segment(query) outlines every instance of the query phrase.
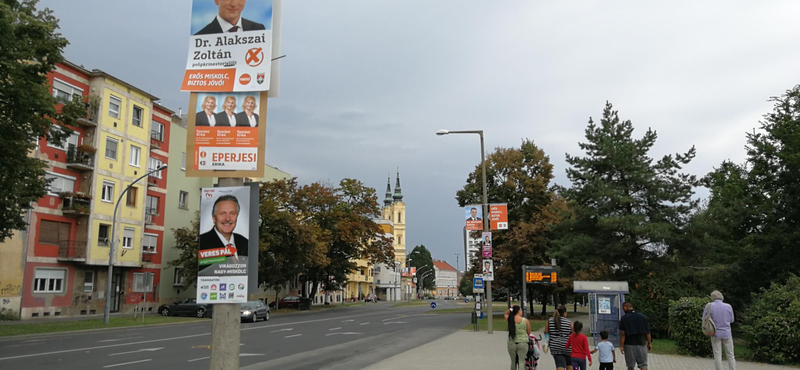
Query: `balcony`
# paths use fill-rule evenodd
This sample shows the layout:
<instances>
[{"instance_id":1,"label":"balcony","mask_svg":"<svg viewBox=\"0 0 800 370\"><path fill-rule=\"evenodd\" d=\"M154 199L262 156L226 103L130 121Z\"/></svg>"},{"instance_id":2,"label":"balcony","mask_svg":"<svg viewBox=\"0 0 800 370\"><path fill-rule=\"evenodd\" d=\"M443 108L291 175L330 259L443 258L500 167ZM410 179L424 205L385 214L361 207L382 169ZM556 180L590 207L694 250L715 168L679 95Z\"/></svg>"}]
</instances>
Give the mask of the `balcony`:
<instances>
[{"instance_id":1,"label":"balcony","mask_svg":"<svg viewBox=\"0 0 800 370\"><path fill-rule=\"evenodd\" d=\"M155 253L143 252L142 257L142 262L145 263L153 263L154 260L156 255Z\"/></svg>"},{"instance_id":2,"label":"balcony","mask_svg":"<svg viewBox=\"0 0 800 370\"><path fill-rule=\"evenodd\" d=\"M80 171L90 171L94 170L94 160L96 149L88 145L82 145L78 146L70 145L67 150L67 156L66 160L68 168Z\"/></svg>"},{"instance_id":3,"label":"balcony","mask_svg":"<svg viewBox=\"0 0 800 370\"><path fill-rule=\"evenodd\" d=\"M151 131L151 138L150 142L151 144L150 148L153 149L160 149L161 145L163 142L163 133L154 131Z\"/></svg>"},{"instance_id":4,"label":"balcony","mask_svg":"<svg viewBox=\"0 0 800 370\"><path fill-rule=\"evenodd\" d=\"M79 216L85 216L90 215L91 197L83 193L63 192L58 194L62 200L62 212L64 215Z\"/></svg>"},{"instance_id":5,"label":"balcony","mask_svg":"<svg viewBox=\"0 0 800 370\"><path fill-rule=\"evenodd\" d=\"M88 244L86 241L74 240L63 240L58 242L59 249L58 260L67 261L76 261L81 262L86 260L86 252Z\"/></svg>"},{"instance_id":6,"label":"balcony","mask_svg":"<svg viewBox=\"0 0 800 370\"><path fill-rule=\"evenodd\" d=\"M157 187L158 185L158 178L152 175L149 175L147 181L147 186L150 187Z\"/></svg>"},{"instance_id":7,"label":"balcony","mask_svg":"<svg viewBox=\"0 0 800 370\"><path fill-rule=\"evenodd\" d=\"M90 95L84 98L86 100L82 103L86 106L86 115L83 117L77 119L77 124L86 127L96 127L99 120L99 113L100 97L96 95Z\"/></svg>"},{"instance_id":8,"label":"balcony","mask_svg":"<svg viewBox=\"0 0 800 370\"><path fill-rule=\"evenodd\" d=\"M156 224L155 223L153 218L158 216L157 212L156 212L150 208L146 208L145 219L145 224L150 225Z\"/></svg>"}]
</instances>

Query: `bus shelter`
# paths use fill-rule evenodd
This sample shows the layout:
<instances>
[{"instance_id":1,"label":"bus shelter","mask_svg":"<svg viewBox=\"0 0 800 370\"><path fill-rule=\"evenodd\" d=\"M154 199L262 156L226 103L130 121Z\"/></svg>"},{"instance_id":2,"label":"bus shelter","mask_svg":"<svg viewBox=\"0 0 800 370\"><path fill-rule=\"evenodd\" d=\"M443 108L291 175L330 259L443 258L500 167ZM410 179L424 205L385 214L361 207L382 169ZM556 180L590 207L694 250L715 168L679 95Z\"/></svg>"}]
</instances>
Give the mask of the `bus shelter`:
<instances>
[{"instance_id":1,"label":"bus shelter","mask_svg":"<svg viewBox=\"0 0 800 370\"><path fill-rule=\"evenodd\" d=\"M573 283L574 293L588 293L590 324L590 332L596 346L601 340L599 334L602 331L607 331L609 335L609 341L617 347L620 345L619 338L619 321L623 313L622 305L625 301L625 295L629 293L628 282L614 281L576 281Z\"/></svg>"}]
</instances>

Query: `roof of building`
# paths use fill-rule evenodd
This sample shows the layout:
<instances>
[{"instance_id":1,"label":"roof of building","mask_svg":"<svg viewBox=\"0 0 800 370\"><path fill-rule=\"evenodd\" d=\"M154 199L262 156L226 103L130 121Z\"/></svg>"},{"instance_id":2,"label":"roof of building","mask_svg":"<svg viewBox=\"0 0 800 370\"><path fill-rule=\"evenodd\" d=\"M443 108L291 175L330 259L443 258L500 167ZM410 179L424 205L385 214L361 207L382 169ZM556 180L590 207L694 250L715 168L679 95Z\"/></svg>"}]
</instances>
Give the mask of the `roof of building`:
<instances>
[{"instance_id":1,"label":"roof of building","mask_svg":"<svg viewBox=\"0 0 800 370\"><path fill-rule=\"evenodd\" d=\"M452 271L457 272L457 270L446 262L442 261L435 261L437 260L433 261L434 265L434 267L440 270L448 270Z\"/></svg>"},{"instance_id":2,"label":"roof of building","mask_svg":"<svg viewBox=\"0 0 800 370\"><path fill-rule=\"evenodd\" d=\"M72 68L76 69L82 72L91 77L105 77L110 78L130 88L135 90L139 93L147 97L152 100L159 100L158 97L131 84L104 71L98 69L94 69L90 71L81 65L76 64L67 60L64 60L63 63L68 66Z\"/></svg>"}]
</instances>

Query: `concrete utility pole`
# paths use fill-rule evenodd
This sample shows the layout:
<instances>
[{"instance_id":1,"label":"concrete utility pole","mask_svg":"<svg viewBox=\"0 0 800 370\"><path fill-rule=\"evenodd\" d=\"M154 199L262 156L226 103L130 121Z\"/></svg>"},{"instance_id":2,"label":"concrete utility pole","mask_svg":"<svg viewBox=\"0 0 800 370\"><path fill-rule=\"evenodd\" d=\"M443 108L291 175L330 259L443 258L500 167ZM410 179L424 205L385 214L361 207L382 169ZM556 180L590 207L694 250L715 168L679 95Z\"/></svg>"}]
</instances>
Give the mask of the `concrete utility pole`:
<instances>
[{"instance_id":1,"label":"concrete utility pole","mask_svg":"<svg viewBox=\"0 0 800 370\"><path fill-rule=\"evenodd\" d=\"M222 304L214 304L212 319L212 335L210 365L210 370L218 370L239 369L240 355L241 316L239 303L224 303ZM233 187L244 186L244 178L219 178L219 187Z\"/></svg>"},{"instance_id":2,"label":"concrete utility pole","mask_svg":"<svg viewBox=\"0 0 800 370\"><path fill-rule=\"evenodd\" d=\"M470 130L462 131L440 130L435 134L439 135L458 134L478 134L480 138L481 154L482 178L483 204L483 231L486 232L490 231L489 211L487 190L486 175L485 153L484 146L484 135L483 130ZM493 320L492 297L492 281L486 281L485 295L487 298L487 317L488 334L493 334Z\"/></svg>"}]
</instances>

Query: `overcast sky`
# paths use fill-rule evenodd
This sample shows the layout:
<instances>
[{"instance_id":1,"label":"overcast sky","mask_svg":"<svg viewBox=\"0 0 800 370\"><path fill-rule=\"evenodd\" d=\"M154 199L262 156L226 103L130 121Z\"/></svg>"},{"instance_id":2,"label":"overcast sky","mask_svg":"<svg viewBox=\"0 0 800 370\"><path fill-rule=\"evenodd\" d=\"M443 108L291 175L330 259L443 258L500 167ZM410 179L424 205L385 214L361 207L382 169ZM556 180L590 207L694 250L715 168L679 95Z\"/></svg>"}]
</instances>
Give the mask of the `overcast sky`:
<instances>
[{"instance_id":1,"label":"overcast sky","mask_svg":"<svg viewBox=\"0 0 800 370\"><path fill-rule=\"evenodd\" d=\"M437 129L485 129L487 149L516 146L527 137L546 151L555 167L556 183L567 185L565 153L581 154L578 147L589 117L599 118L606 100L635 125L637 137L650 126L660 135L652 154L657 157L697 146L697 157L686 170L701 177L725 159L743 161L745 136L772 107L766 100L800 83L800 1L672 1L556 2L534 1L309 1L283 0L281 96L268 102L267 162L298 177L302 183L356 178L375 188L382 200L387 175L399 166L407 210L407 247L424 243L435 257L454 264L458 252L463 270L462 213L453 197L480 160L478 137L464 135L436 137ZM65 55L73 62L106 71L161 98L165 107L187 110L189 95L179 91L187 56L191 0L43 0L39 6L52 8L69 43Z\"/></svg>"}]
</instances>

